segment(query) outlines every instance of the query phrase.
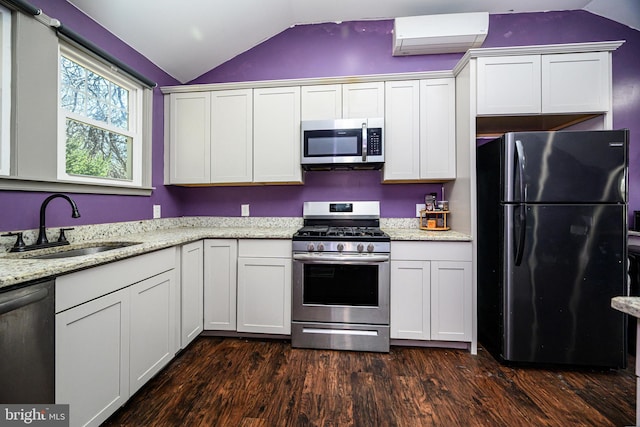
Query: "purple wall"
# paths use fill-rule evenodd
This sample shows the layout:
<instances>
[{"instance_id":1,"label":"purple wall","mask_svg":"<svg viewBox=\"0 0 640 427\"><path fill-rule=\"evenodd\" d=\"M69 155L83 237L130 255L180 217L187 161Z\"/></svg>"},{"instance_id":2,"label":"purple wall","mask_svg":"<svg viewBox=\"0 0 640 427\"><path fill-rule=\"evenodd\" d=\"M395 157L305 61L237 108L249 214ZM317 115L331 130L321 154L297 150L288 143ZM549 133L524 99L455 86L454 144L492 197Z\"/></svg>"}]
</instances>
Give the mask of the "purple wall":
<instances>
[{"instance_id":1,"label":"purple wall","mask_svg":"<svg viewBox=\"0 0 640 427\"><path fill-rule=\"evenodd\" d=\"M157 87L154 91L153 132L153 185L157 188L151 197L118 196L112 195L70 194L77 203L82 217L72 220L67 203L61 200L52 201L47 210L47 225L55 226L91 224L152 218L152 204L162 204L164 216L174 216L178 214L174 195L163 186L163 95ZM144 57L76 9L65 0L28 0L35 6L42 9L45 14L61 21L64 25L90 40L103 49L149 78L157 82L158 86L180 84L177 80L167 74ZM0 191L0 231L37 228L40 204L50 193L10 191Z\"/></svg>"},{"instance_id":2,"label":"purple wall","mask_svg":"<svg viewBox=\"0 0 640 427\"><path fill-rule=\"evenodd\" d=\"M257 80L341 76L424 71L451 70L462 55L458 54L391 57L393 20L380 21L360 21L299 26L288 29L248 51L195 79L191 83L216 83ZM613 55L613 116L614 128L629 128L631 136L630 153L630 211L640 210L640 122L636 119L640 114L640 32L615 22L584 11L491 15L488 35L482 47L493 47L619 40L627 40ZM306 186L275 190L279 201L289 199L294 206L276 205L261 197L262 189L241 188L236 190L208 188L193 189L181 195L184 214L203 214L215 200L214 211L222 214L239 215L240 203L259 203L255 210L256 215L288 215L291 211L299 212L300 201L337 197L349 197L345 188L352 173L340 172L318 172L323 178L307 175ZM414 206L421 198L422 193L439 190L439 186L414 184L384 185L372 173L359 181L361 188L354 197L364 199L380 199L383 217L409 217L414 215Z\"/></svg>"},{"instance_id":3,"label":"purple wall","mask_svg":"<svg viewBox=\"0 0 640 427\"><path fill-rule=\"evenodd\" d=\"M440 184L422 184L382 185L380 172L370 171L306 173L305 186L214 187L188 188L163 186L163 112L161 92L157 88L154 92L153 164L153 185L157 188L150 197L88 195L74 195L83 216L74 221L63 201L54 201L49 208L48 225L53 226L86 224L151 218L153 204L162 204L163 216L200 215L240 216L240 204L250 203L252 216L300 216L302 202L306 200L339 199L380 200L383 217L410 217L414 215L415 206L427 192L440 191ZM416 56L395 58L391 56L391 38L392 20L298 26L288 29L198 78L190 83L206 83L423 71L450 70L456 63L461 54ZM612 40L628 40L613 56L614 100L614 126L631 128L630 210L640 210L640 144L635 142L640 126L634 118L640 113L640 56L640 32L587 12L578 11L523 14L491 15L486 47ZM63 0L29 0L48 15L55 18L162 85L174 85L178 82ZM47 194L39 193L0 191L0 231L37 228L38 207Z\"/></svg>"}]
</instances>

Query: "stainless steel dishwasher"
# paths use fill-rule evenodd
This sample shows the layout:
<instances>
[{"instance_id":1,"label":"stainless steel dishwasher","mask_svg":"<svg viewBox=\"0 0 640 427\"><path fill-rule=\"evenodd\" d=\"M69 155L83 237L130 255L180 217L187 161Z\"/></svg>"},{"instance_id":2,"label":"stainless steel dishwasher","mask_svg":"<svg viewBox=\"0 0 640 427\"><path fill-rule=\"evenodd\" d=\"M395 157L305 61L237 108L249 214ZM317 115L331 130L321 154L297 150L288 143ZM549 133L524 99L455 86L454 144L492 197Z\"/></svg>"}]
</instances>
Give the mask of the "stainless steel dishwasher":
<instances>
[{"instance_id":1,"label":"stainless steel dishwasher","mask_svg":"<svg viewBox=\"0 0 640 427\"><path fill-rule=\"evenodd\" d=\"M53 404L55 400L55 331L54 280L34 283L0 292L0 403L5 404Z\"/></svg>"}]
</instances>

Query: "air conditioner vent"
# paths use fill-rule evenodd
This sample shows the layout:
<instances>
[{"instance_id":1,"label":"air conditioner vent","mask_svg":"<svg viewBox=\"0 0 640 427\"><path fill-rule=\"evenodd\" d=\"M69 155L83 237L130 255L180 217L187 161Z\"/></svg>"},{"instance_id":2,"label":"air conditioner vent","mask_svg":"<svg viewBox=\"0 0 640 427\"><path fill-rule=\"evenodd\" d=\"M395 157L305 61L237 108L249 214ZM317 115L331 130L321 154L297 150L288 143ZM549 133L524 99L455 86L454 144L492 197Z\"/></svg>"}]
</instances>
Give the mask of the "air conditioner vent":
<instances>
[{"instance_id":1,"label":"air conditioner vent","mask_svg":"<svg viewBox=\"0 0 640 427\"><path fill-rule=\"evenodd\" d=\"M394 22L393 45L393 56L464 52L471 48L480 47L488 34L489 16L488 12L475 12L470 13L431 15L396 18Z\"/></svg>"}]
</instances>

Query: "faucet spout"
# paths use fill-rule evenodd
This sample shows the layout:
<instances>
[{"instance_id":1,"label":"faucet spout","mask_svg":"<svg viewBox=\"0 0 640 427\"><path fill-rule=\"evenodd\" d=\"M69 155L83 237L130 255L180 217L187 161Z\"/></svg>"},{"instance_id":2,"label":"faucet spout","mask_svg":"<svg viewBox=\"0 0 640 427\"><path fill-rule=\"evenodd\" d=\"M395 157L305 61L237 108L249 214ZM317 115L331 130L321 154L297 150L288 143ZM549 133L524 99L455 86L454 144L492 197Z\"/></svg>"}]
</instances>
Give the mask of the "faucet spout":
<instances>
[{"instance_id":1,"label":"faucet spout","mask_svg":"<svg viewBox=\"0 0 640 427\"><path fill-rule=\"evenodd\" d=\"M39 232L37 240L35 245L39 245L48 243L48 239L46 235L45 225L46 209L47 206L50 201L56 198L62 198L68 201L72 208L72 218L77 218L81 217L76 204L69 196L60 193L56 193L46 198L43 202L40 208L40 213Z\"/></svg>"}]
</instances>

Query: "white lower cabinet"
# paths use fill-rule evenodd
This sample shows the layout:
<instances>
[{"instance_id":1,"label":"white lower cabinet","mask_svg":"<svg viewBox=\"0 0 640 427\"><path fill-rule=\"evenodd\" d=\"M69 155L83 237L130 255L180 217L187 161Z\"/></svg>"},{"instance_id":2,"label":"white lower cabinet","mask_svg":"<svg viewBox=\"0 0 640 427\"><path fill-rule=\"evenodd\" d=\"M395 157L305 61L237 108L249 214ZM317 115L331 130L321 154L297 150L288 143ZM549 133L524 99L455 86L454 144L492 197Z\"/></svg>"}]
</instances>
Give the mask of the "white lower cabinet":
<instances>
[{"instance_id":1,"label":"white lower cabinet","mask_svg":"<svg viewBox=\"0 0 640 427\"><path fill-rule=\"evenodd\" d=\"M472 288L471 265L471 242L392 242L391 251L391 260L390 331L392 339L401 339L468 342L472 341Z\"/></svg>"},{"instance_id":2,"label":"white lower cabinet","mask_svg":"<svg viewBox=\"0 0 640 427\"><path fill-rule=\"evenodd\" d=\"M180 320L180 348L184 348L196 337L203 331L203 296L204 274L204 250L203 241L199 241L186 244L181 247L180 272L181 317Z\"/></svg>"},{"instance_id":3,"label":"white lower cabinet","mask_svg":"<svg viewBox=\"0 0 640 427\"><path fill-rule=\"evenodd\" d=\"M471 262L459 261L432 261L431 266L431 340L471 342L472 318L472 279Z\"/></svg>"},{"instance_id":4,"label":"white lower cabinet","mask_svg":"<svg viewBox=\"0 0 640 427\"><path fill-rule=\"evenodd\" d=\"M238 244L236 239L206 239L204 243L204 330L213 330L236 331L236 294L237 272L237 252Z\"/></svg>"},{"instance_id":5,"label":"white lower cabinet","mask_svg":"<svg viewBox=\"0 0 640 427\"><path fill-rule=\"evenodd\" d=\"M70 405L70 426L99 425L121 406L147 380L162 368L175 355L176 307L178 299L175 271L176 249L170 248L58 277L56 281L56 360L55 365L56 387L56 403Z\"/></svg>"},{"instance_id":6,"label":"white lower cabinet","mask_svg":"<svg viewBox=\"0 0 640 427\"><path fill-rule=\"evenodd\" d=\"M244 239L239 241L238 254L237 317L237 332L243 332L291 335L291 285L292 279L291 240L274 240L266 239L260 240Z\"/></svg>"},{"instance_id":7,"label":"white lower cabinet","mask_svg":"<svg viewBox=\"0 0 640 427\"><path fill-rule=\"evenodd\" d=\"M70 426L99 425L128 400L130 394L129 385L129 332L130 328L129 313L129 289L122 289L63 312L56 315L56 384L55 391L57 404L70 404Z\"/></svg>"},{"instance_id":8,"label":"white lower cabinet","mask_svg":"<svg viewBox=\"0 0 640 427\"><path fill-rule=\"evenodd\" d=\"M395 261L391 260L391 268L390 325L391 329L390 334L391 338L423 340L429 340L431 336L431 297L430 293L431 285L430 261Z\"/></svg>"},{"instance_id":9,"label":"white lower cabinet","mask_svg":"<svg viewBox=\"0 0 640 427\"><path fill-rule=\"evenodd\" d=\"M175 336L174 332L176 327L175 306L177 299L177 289L174 271L170 270L130 286L130 343L129 347L130 377L130 394L134 393L165 366L173 357L176 351Z\"/></svg>"}]
</instances>

